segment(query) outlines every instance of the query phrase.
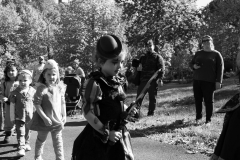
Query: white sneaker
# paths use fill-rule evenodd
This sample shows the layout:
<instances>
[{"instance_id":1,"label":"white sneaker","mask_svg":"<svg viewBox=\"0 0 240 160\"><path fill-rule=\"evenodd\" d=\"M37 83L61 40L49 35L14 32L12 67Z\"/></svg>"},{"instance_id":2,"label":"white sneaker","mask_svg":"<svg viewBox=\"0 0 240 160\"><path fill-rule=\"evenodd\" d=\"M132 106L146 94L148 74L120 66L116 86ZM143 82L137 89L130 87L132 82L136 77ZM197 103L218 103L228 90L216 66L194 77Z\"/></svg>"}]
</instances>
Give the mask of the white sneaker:
<instances>
[{"instance_id":1,"label":"white sneaker","mask_svg":"<svg viewBox=\"0 0 240 160\"><path fill-rule=\"evenodd\" d=\"M27 151L31 151L31 147L30 144L25 144L25 150Z\"/></svg>"},{"instance_id":2,"label":"white sneaker","mask_svg":"<svg viewBox=\"0 0 240 160\"><path fill-rule=\"evenodd\" d=\"M25 156L25 149L19 149L18 153L17 151L17 156Z\"/></svg>"}]
</instances>

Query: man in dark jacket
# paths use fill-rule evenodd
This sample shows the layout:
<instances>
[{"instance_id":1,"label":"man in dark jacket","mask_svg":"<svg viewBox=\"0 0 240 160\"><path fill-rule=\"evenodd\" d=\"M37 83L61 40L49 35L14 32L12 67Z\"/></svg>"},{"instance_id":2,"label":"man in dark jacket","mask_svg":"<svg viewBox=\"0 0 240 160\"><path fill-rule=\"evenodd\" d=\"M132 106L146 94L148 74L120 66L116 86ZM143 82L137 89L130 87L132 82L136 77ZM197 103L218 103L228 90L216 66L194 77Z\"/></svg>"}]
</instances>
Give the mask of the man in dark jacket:
<instances>
[{"instance_id":1,"label":"man in dark jacket","mask_svg":"<svg viewBox=\"0 0 240 160\"><path fill-rule=\"evenodd\" d=\"M152 40L150 40L146 43L147 53L142 56L141 55L139 67L136 69L139 71L141 71L140 82L137 92L137 96L139 95L148 81L153 75L157 70L162 69L162 74L159 74L158 78L152 82L150 88L148 89L149 99L149 103L148 116L150 116L154 115L154 113L156 106L156 99L158 87L158 83L161 82L164 75L165 67L163 58L157 53L154 50L155 47ZM140 105L142 102L141 100Z\"/></svg>"}]
</instances>

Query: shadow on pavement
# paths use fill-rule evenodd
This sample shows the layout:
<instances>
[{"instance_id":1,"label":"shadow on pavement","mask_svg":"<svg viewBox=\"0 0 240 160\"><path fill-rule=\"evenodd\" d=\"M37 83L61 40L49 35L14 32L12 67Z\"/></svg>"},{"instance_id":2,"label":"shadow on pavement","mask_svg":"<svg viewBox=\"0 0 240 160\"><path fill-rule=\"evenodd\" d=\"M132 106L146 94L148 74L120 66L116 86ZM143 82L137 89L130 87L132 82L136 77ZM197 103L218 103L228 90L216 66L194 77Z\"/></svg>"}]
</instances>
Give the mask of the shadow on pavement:
<instances>
[{"instance_id":1,"label":"shadow on pavement","mask_svg":"<svg viewBox=\"0 0 240 160\"><path fill-rule=\"evenodd\" d=\"M17 144L3 144L3 142L0 142L0 148L1 152L0 150L0 156L6 154L10 153L15 152L17 151ZM2 151L3 149L2 148L6 147L10 147L11 145L14 149L15 147L16 149L6 151ZM4 157L0 157L0 159L1 160L1 158L2 158Z\"/></svg>"},{"instance_id":2,"label":"shadow on pavement","mask_svg":"<svg viewBox=\"0 0 240 160\"><path fill-rule=\"evenodd\" d=\"M0 157L0 160L20 160L22 158L20 157Z\"/></svg>"},{"instance_id":3,"label":"shadow on pavement","mask_svg":"<svg viewBox=\"0 0 240 160\"><path fill-rule=\"evenodd\" d=\"M68 126L84 126L89 122L85 121L82 121L78 122L68 122L64 125L67 127Z\"/></svg>"},{"instance_id":4,"label":"shadow on pavement","mask_svg":"<svg viewBox=\"0 0 240 160\"><path fill-rule=\"evenodd\" d=\"M129 133L130 131L131 138L145 137L143 133L138 132L135 130L130 130Z\"/></svg>"},{"instance_id":5,"label":"shadow on pavement","mask_svg":"<svg viewBox=\"0 0 240 160\"><path fill-rule=\"evenodd\" d=\"M145 137L154 133L168 133L178 128L183 128L188 127L193 125L191 121L185 122L183 121L185 120L176 120L176 121L170 124L165 124L158 126L154 126L154 125L150 127L142 129L130 130L131 137Z\"/></svg>"}]
</instances>

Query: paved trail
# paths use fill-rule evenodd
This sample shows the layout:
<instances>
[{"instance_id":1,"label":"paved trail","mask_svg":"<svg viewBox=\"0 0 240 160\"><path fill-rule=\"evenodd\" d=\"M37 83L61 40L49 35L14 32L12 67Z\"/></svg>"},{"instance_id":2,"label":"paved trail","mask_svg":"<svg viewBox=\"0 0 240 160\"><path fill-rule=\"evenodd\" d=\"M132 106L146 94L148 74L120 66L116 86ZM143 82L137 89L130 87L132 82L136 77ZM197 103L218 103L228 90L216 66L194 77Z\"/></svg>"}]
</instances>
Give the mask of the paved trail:
<instances>
[{"instance_id":1,"label":"paved trail","mask_svg":"<svg viewBox=\"0 0 240 160\"><path fill-rule=\"evenodd\" d=\"M185 150L181 147L164 144L158 142L144 137L135 137L134 134L132 138L132 142L135 158L137 160L208 160L207 156L199 154L187 154ZM87 121L80 121L77 119L72 119L68 116L68 122L63 132L65 158L65 160L71 160L71 156L72 146L74 140L84 127ZM36 132L32 132L31 139L31 146L33 150L26 153L27 155L21 158L15 157L16 153L16 136L12 137L11 143L7 145L0 144L0 160L33 160L34 154L34 149L36 137L37 136ZM45 145L43 160L51 160L55 159L54 151L52 145L51 135L49 134L48 138ZM0 141L2 141L4 137L0 135Z\"/></svg>"}]
</instances>

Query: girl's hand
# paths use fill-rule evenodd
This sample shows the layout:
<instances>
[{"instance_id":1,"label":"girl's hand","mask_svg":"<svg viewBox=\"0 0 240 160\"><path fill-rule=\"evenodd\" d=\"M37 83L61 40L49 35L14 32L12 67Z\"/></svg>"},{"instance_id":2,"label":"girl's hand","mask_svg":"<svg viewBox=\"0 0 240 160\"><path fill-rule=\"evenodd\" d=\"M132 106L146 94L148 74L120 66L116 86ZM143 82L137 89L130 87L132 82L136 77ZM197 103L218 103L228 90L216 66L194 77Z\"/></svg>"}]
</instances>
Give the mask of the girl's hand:
<instances>
[{"instance_id":1,"label":"girl's hand","mask_svg":"<svg viewBox=\"0 0 240 160\"><path fill-rule=\"evenodd\" d=\"M44 122L46 126L51 126L52 124L52 122L50 118L45 118L47 119L43 119Z\"/></svg>"},{"instance_id":2,"label":"girl's hand","mask_svg":"<svg viewBox=\"0 0 240 160\"><path fill-rule=\"evenodd\" d=\"M111 132L110 130L109 136L109 140L115 143L120 139L122 138L122 133L118 131L112 130Z\"/></svg>"},{"instance_id":3,"label":"girl's hand","mask_svg":"<svg viewBox=\"0 0 240 160\"><path fill-rule=\"evenodd\" d=\"M8 100L8 98L7 97L3 97L2 100L3 102L7 102Z\"/></svg>"},{"instance_id":4,"label":"girl's hand","mask_svg":"<svg viewBox=\"0 0 240 160\"><path fill-rule=\"evenodd\" d=\"M135 108L135 107L131 110L130 115L133 116L139 111Z\"/></svg>"}]
</instances>

